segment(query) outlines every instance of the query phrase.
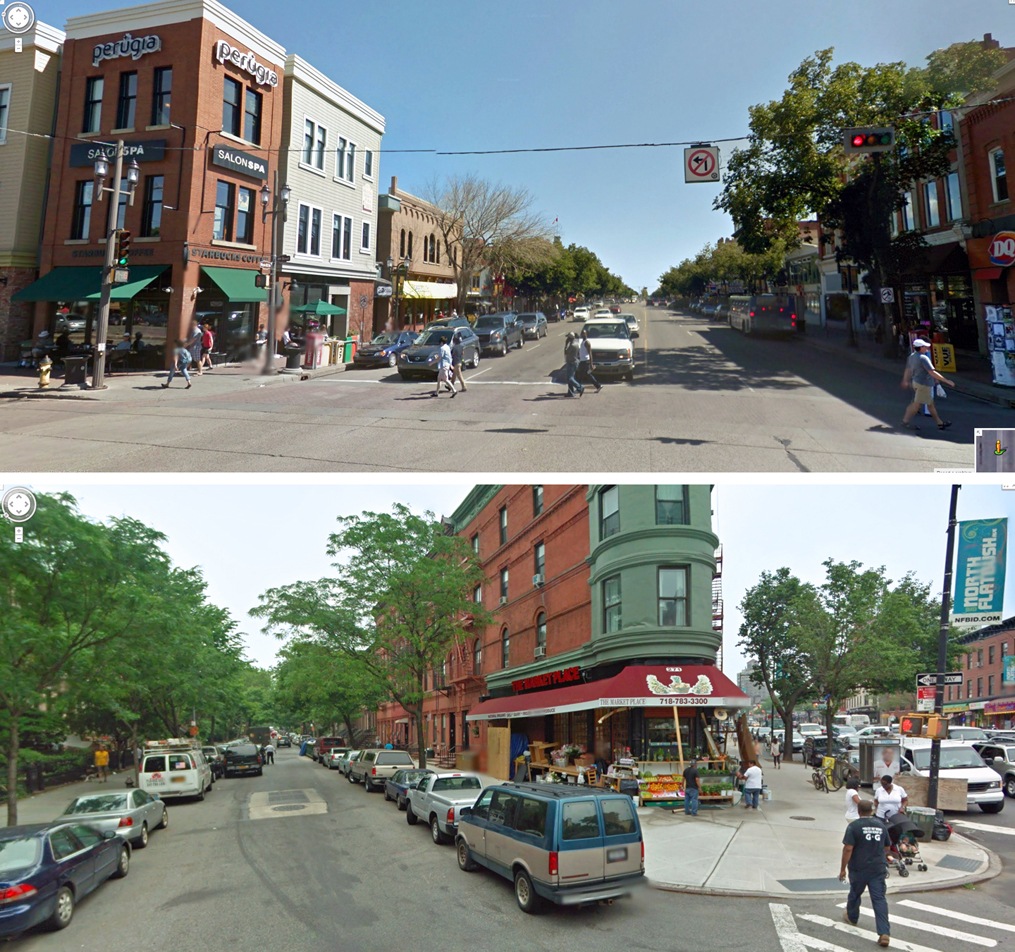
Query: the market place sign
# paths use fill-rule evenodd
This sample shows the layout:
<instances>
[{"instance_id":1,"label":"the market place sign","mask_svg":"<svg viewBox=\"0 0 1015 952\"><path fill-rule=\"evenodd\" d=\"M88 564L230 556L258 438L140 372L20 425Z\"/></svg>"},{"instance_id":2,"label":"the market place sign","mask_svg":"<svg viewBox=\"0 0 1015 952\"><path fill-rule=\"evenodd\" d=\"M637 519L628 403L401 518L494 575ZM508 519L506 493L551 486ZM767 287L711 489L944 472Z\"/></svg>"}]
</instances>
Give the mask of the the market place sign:
<instances>
[{"instance_id":1,"label":"the market place sign","mask_svg":"<svg viewBox=\"0 0 1015 952\"><path fill-rule=\"evenodd\" d=\"M105 60L129 57L136 61L146 54L161 51L161 38L157 35L151 35L144 37L133 37L131 33L126 33L121 40L93 46L93 67L97 67Z\"/></svg>"},{"instance_id":2,"label":"the market place sign","mask_svg":"<svg viewBox=\"0 0 1015 952\"><path fill-rule=\"evenodd\" d=\"M262 180L267 180L268 176L267 160L223 146L215 146L212 151L212 164Z\"/></svg>"},{"instance_id":3,"label":"the market place sign","mask_svg":"<svg viewBox=\"0 0 1015 952\"><path fill-rule=\"evenodd\" d=\"M512 681L512 689L517 692L577 682L581 680L580 668L576 666L526 678Z\"/></svg>"},{"instance_id":4,"label":"the market place sign","mask_svg":"<svg viewBox=\"0 0 1015 952\"><path fill-rule=\"evenodd\" d=\"M114 163L116 158L116 143L97 142L93 143L80 143L72 145L70 152L70 167L85 167L93 165L98 158L103 157ZM146 140L124 143L124 157L126 161L135 160L140 163L162 161L165 157L166 139Z\"/></svg>"},{"instance_id":5,"label":"the market place sign","mask_svg":"<svg viewBox=\"0 0 1015 952\"><path fill-rule=\"evenodd\" d=\"M270 68L259 63L252 52L244 53L223 39L215 44L215 58L220 63L231 63L251 75L258 84L274 87L278 85L278 74Z\"/></svg>"}]
</instances>

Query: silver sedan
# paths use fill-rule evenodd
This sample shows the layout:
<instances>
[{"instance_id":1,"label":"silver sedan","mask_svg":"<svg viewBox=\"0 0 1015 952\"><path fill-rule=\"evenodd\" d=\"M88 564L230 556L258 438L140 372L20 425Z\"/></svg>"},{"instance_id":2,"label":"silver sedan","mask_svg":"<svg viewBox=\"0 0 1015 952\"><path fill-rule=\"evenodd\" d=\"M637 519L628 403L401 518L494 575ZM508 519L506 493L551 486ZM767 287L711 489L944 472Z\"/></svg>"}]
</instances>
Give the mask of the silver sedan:
<instances>
[{"instance_id":1,"label":"silver sedan","mask_svg":"<svg viewBox=\"0 0 1015 952\"><path fill-rule=\"evenodd\" d=\"M121 789L86 795L73 800L57 820L61 821L73 817L84 819L90 825L102 831L110 830L130 841L132 846L138 850L147 846L150 830L168 827L168 811L165 805L159 798L139 789Z\"/></svg>"}]
</instances>

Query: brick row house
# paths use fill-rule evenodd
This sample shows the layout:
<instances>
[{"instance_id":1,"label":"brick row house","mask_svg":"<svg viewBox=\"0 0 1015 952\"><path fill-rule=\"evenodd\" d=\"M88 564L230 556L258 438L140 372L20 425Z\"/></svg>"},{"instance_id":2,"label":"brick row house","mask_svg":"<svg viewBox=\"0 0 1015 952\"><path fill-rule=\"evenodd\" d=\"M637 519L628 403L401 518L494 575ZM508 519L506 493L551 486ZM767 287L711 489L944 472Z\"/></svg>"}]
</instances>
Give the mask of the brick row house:
<instances>
[{"instance_id":1,"label":"brick row house","mask_svg":"<svg viewBox=\"0 0 1015 952\"><path fill-rule=\"evenodd\" d=\"M954 723L976 724L987 729L1010 729L1015 723L1015 618L1008 618L997 624L966 633L959 638L961 650L956 667L963 673L963 684L947 687L944 702L944 709Z\"/></svg>"}]
</instances>

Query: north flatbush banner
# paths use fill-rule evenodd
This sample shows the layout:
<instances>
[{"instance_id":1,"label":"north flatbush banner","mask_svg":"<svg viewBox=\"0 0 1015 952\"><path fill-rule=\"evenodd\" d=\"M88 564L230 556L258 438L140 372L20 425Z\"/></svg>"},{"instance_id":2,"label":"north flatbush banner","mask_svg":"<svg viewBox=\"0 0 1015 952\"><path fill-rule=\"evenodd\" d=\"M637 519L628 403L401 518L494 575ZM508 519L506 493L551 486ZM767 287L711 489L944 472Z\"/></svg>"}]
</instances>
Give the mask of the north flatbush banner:
<instances>
[{"instance_id":1,"label":"north flatbush banner","mask_svg":"<svg viewBox=\"0 0 1015 952\"><path fill-rule=\"evenodd\" d=\"M953 603L952 621L955 626L965 630L995 624L1003 620L1003 606L1006 563L1007 518L961 522L959 528L955 591Z\"/></svg>"}]
</instances>

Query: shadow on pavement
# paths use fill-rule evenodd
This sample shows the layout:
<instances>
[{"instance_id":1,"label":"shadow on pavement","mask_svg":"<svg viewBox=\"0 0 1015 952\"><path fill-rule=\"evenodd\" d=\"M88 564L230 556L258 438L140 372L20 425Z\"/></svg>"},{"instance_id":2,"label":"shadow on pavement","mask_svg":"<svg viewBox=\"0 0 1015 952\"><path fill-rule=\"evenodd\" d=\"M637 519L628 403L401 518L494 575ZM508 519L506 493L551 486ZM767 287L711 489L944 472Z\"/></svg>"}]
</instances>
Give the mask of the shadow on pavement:
<instances>
[{"instance_id":1,"label":"shadow on pavement","mask_svg":"<svg viewBox=\"0 0 1015 952\"><path fill-rule=\"evenodd\" d=\"M506 427L508 428L496 428L488 429L484 432L491 433L497 433L522 435L546 433L550 431L545 428Z\"/></svg>"}]
</instances>

